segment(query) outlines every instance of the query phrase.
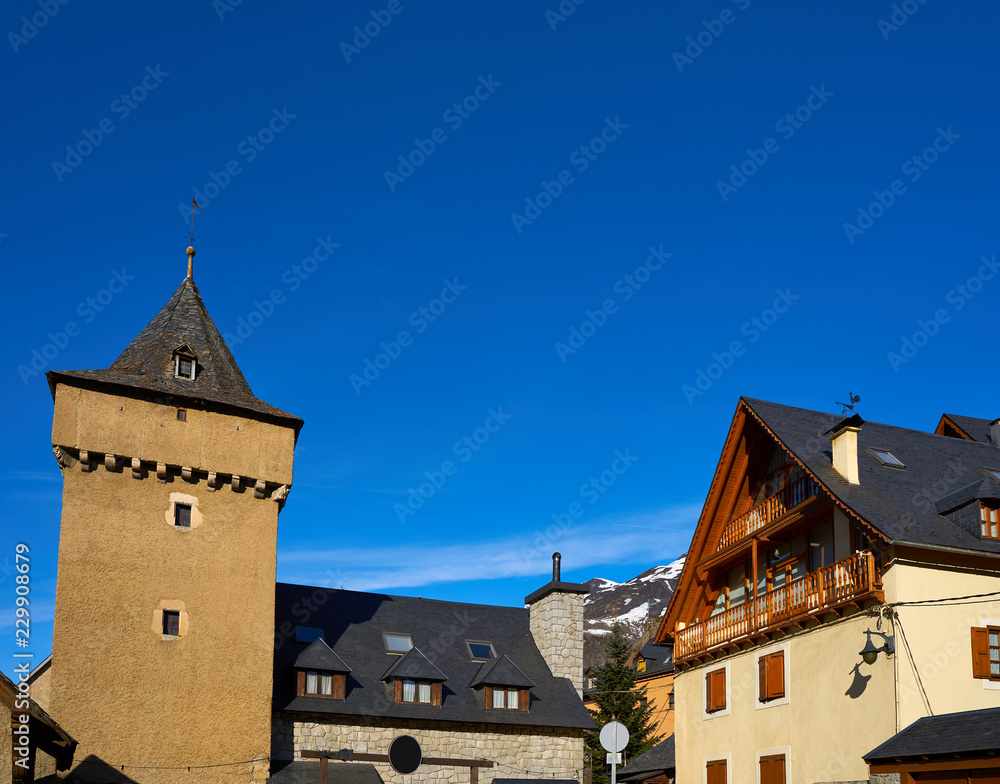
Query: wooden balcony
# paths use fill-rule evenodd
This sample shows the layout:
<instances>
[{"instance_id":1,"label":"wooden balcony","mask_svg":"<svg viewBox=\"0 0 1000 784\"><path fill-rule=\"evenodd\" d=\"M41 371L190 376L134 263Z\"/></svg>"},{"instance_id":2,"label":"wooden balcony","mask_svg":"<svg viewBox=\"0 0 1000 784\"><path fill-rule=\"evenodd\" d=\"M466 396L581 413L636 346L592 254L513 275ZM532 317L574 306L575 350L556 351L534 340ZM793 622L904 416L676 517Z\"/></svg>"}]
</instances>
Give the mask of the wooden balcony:
<instances>
[{"instance_id":1,"label":"wooden balcony","mask_svg":"<svg viewBox=\"0 0 1000 784\"><path fill-rule=\"evenodd\" d=\"M801 476L788 484L742 515L732 520L724 530L717 551L722 550L771 523L801 504L816 496L820 492L817 483L807 476Z\"/></svg>"},{"instance_id":2,"label":"wooden balcony","mask_svg":"<svg viewBox=\"0 0 1000 784\"><path fill-rule=\"evenodd\" d=\"M785 625L799 623L808 619L820 620L823 614L867 598L882 599L881 581L874 555L870 552L864 551L813 572L798 580L771 590L756 598L702 621L678 630L675 634L674 662L680 664L722 647L774 631Z\"/></svg>"}]
</instances>

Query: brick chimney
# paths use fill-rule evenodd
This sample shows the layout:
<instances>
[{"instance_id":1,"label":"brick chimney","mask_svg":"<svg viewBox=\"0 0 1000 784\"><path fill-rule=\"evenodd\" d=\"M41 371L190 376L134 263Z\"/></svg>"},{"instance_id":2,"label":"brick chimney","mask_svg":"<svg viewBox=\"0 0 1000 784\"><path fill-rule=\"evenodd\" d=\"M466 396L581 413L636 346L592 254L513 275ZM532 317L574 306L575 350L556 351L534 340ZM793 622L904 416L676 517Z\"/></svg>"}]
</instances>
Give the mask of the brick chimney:
<instances>
[{"instance_id":1,"label":"brick chimney","mask_svg":"<svg viewBox=\"0 0 1000 784\"><path fill-rule=\"evenodd\" d=\"M837 424L827 432L832 443L833 463L834 469L851 484L860 485L858 463L858 435L865 420L856 414Z\"/></svg>"},{"instance_id":2,"label":"brick chimney","mask_svg":"<svg viewBox=\"0 0 1000 784\"><path fill-rule=\"evenodd\" d=\"M554 676L569 679L582 699L583 685L584 597L589 591L589 585L561 582L561 556L558 552L553 554L553 580L524 599L529 608L530 630L536 645Z\"/></svg>"}]
</instances>

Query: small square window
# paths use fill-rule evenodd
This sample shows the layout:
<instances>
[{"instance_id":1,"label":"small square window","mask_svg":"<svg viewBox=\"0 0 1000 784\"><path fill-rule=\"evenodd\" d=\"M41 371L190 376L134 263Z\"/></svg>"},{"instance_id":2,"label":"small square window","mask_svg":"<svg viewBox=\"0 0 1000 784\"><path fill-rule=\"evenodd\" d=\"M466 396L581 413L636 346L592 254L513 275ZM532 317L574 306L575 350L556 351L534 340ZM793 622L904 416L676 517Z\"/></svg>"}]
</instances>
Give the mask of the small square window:
<instances>
[{"instance_id":1,"label":"small square window","mask_svg":"<svg viewBox=\"0 0 1000 784\"><path fill-rule=\"evenodd\" d=\"M871 448L870 453L877 458L882 465L895 468L905 468L905 465L888 450Z\"/></svg>"},{"instance_id":2,"label":"small square window","mask_svg":"<svg viewBox=\"0 0 1000 784\"><path fill-rule=\"evenodd\" d=\"M187 410L179 408L176 413L177 413L177 420L182 421L187 421Z\"/></svg>"},{"instance_id":3,"label":"small square window","mask_svg":"<svg viewBox=\"0 0 1000 784\"><path fill-rule=\"evenodd\" d=\"M411 636L406 634L392 633L383 632L383 637L386 653L399 655L407 653L413 646Z\"/></svg>"},{"instance_id":4,"label":"small square window","mask_svg":"<svg viewBox=\"0 0 1000 784\"><path fill-rule=\"evenodd\" d=\"M180 611L163 610L163 616L162 633L165 636L179 637L179 629Z\"/></svg>"},{"instance_id":5,"label":"small square window","mask_svg":"<svg viewBox=\"0 0 1000 784\"><path fill-rule=\"evenodd\" d=\"M192 507L188 504L177 503L175 506L175 526L186 528L191 528L191 517Z\"/></svg>"},{"instance_id":6,"label":"small square window","mask_svg":"<svg viewBox=\"0 0 1000 784\"><path fill-rule=\"evenodd\" d=\"M467 648L472 660L487 661L495 658L495 651L493 645L488 642L484 642L466 641Z\"/></svg>"}]
</instances>

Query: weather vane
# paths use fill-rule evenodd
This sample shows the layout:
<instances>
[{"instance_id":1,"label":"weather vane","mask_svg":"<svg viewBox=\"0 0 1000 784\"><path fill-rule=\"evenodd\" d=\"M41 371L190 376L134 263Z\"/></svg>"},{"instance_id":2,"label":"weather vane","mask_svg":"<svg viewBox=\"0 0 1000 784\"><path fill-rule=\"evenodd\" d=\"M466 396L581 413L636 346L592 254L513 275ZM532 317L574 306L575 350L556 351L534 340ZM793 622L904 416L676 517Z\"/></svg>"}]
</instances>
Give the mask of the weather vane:
<instances>
[{"instance_id":1,"label":"weather vane","mask_svg":"<svg viewBox=\"0 0 1000 784\"><path fill-rule=\"evenodd\" d=\"M196 202L195 198L192 198L192 202L193 208L191 211L191 227L189 237L189 244L193 247L194 242L197 238L193 233L194 226L194 222L195 210L204 210Z\"/></svg>"},{"instance_id":2,"label":"weather vane","mask_svg":"<svg viewBox=\"0 0 1000 784\"><path fill-rule=\"evenodd\" d=\"M849 392L849 397L850 403L846 404L836 400L836 404L842 406L842 415L846 416L849 411L856 413L855 410L855 405L860 402L860 396L857 396Z\"/></svg>"}]
</instances>

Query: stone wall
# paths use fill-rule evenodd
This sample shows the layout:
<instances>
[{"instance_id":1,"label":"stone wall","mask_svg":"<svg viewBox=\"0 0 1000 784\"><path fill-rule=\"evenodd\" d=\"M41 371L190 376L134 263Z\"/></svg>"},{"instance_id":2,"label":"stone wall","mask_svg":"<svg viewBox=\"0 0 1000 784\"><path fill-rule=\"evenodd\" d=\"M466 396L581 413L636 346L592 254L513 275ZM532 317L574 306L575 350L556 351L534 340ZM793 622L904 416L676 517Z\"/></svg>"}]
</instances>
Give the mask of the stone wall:
<instances>
[{"instance_id":1,"label":"stone wall","mask_svg":"<svg viewBox=\"0 0 1000 784\"><path fill-rule=\"evenodd\" d=\"M495 778L572 778L583 782L583 730L534 727L507 727L484 723L428 722L320 715L275 713L272 725L274 759L298 759L302 750L337 751L346 747L357 753L385 754L394 737L405 734L414 737L420 745L424 757L443 757L494 761L496 767L479 769L479 784L489 784ZM419 772L421 780L435 784L469 784L470 768L424 765ZM410 779L394 772L388 763L376 762L375 767L386 784L403 784Z\"/></svg>"},{"instance_id":2,"label":"stone wall","mask_svg":"<svg viewBox=\"0 0 1000 784\"><path fill-rule=\"evenodd\" d=\"M583 687L584 594L579 593L563 592L555 590L530 605L530 629L536 644L546 661L553 676L569 679L582 699Z\"/></svg>"}]
</instances>

